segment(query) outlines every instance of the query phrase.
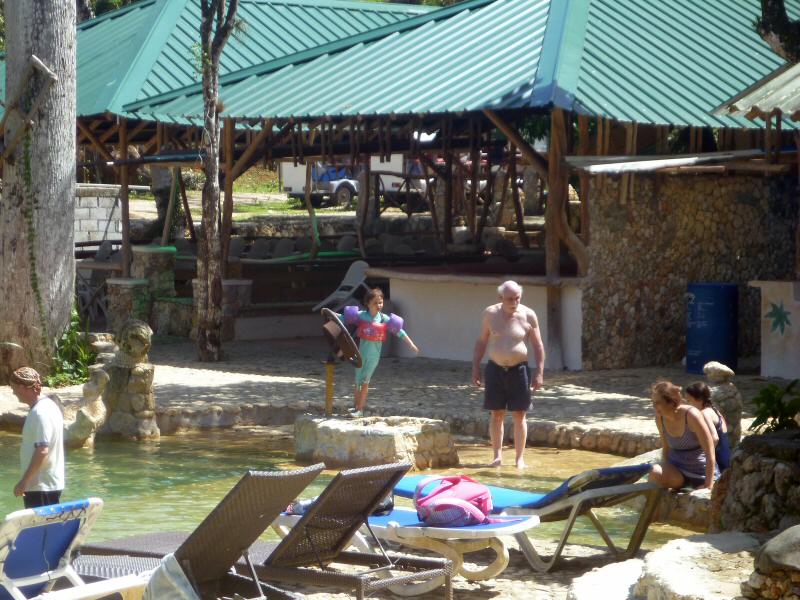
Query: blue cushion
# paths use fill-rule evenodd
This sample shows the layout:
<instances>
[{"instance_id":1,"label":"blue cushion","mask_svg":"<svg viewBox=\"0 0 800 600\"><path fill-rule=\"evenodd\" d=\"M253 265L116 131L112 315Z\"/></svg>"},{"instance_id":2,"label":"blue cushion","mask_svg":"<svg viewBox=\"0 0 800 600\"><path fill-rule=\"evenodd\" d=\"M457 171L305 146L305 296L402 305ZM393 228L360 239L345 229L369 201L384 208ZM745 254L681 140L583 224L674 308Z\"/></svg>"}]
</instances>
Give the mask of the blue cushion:
<instances>
[{"instance_id":1,"label":"blue cushion","mask_svg":"<svg viewBox=\"0 0 800 600\"><path fill-rule=\"evenodd\" d=\"M497 486L488 485L492 497L493 513L500 513L512 507L518 507L536 509L545 507L560 499L569 495L569 484L577 475L567 479L549 493L538 493ZM640 464L630 466L601 468L596 470L598 478L581 487L580 491L633 483L651 470L652 464ZM430 475L404 476L395 487L394 491L399 497L413 498L418 483Z\"/></svg>"}]
</instances>

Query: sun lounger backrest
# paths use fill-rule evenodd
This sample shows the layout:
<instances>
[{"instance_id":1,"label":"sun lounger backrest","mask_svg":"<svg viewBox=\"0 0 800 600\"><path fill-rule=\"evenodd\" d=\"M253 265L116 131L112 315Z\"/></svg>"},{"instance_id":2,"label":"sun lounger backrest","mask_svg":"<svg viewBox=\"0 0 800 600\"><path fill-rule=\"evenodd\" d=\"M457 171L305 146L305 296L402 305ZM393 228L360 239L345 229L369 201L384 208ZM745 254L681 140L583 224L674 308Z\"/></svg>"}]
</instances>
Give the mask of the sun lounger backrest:
<instances>
[{"instance_id":1,"label":"sun lounger backrest","mask_svg":"<svg viewBox=\"0 0 800 600\"><path fill-rule=\"evenodd\" d=\"M279 472L248 471L174 553L190 580L198 584L218 580L235 564L245 550L249 548L276 518L308 485L324 468L324 464L317 464L300 470Z\"/></svg>"},{"instance_id":2,"label":"sun lounger backrest","mask_svg":"<svg viewBox=\"0 0 800 600\"><path fill-rule=\"evenodd\" d=\"M102 509L102 501L96 497L33 509L20 510L9 514L0 526L0 583L14 587L10 580L44 575L68 563L71 556L83 540ZM19 588L26 597L32 597L41 593L49 582L45 575L41 582ZM3 586L0 590L0 600L13 598Z\"/></svg>"},{"instance_id":3,"label":"sun lounger backrest","mask_svg":"<svg viewBox=\"0 0 800 600\"><path fill-rule=\"evenodd\" d=\"M285 567L322 564L332 561L342 551L347 548L352 537L364 523L380 501L387 496L410 467L406 462L395 464L340 471L267 559L264 564L276 567Z\"/></svg>"}]
</instances>

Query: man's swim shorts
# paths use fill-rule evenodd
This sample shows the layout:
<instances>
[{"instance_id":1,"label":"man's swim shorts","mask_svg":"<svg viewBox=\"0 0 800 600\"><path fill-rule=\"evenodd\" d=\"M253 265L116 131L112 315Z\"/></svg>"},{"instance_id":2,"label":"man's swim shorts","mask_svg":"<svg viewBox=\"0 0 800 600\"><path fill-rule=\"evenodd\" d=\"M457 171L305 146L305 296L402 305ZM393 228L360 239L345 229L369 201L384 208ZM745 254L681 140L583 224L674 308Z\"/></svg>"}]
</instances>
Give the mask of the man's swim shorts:
<instances>
[{"instance_id":1,"label":"man's swim shorts","mask_svg":"<svg viewBox=\"0 0 800 600\"><path fill-rule=\"evenodd\" d=\"M485 388L484 409L491 410L525 411L529 410L531 404L530 373L530 367L525 362L509 367L503 367L489 360L485 370Z\"/></svg>"}]
</instances>

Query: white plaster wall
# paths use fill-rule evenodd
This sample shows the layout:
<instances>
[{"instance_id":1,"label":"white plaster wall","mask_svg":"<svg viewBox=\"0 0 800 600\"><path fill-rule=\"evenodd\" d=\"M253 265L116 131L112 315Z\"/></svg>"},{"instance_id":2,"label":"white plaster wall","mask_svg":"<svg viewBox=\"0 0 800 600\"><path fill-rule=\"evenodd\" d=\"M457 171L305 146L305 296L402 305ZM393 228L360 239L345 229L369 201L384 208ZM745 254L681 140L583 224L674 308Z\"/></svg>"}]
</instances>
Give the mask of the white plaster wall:
<instances>
[{"instance_id":1,"label":"white plaster wall","mask_svg":"<svg viewBox=\"0 0 800 600\"><path fill-rule=\"evenodd\" d=\"M761 376L776 377L787 379L800 378L800 281L751 281L751 286L761 288ZM781 312L788 313L788 320L782 328L774 318Z\"/></svg>"},{"instance_id":2,"label":"white plaster wall","mask_svg":"<svg viewBox=\"0 0 800 600\"><path fill-rule=\"evenodd\" d=\"M424 356L456 360L471 361L475 341L479 333L482 312L489 305L497 301L497 283L485 283L427 282L390 278L391 310L405 319L405 328ZM566 367L571 370L581 370L581 291L575 286L566 286L562 295L562 327ZM544 286L524 285L522 302L534 310L538 317L546 351L547 329L546 290ZM413 355L404 343L395 342L392 351L399 356ZM552 356L546 358L545 368L553 368Z\"/></svg>"}]
</instances>

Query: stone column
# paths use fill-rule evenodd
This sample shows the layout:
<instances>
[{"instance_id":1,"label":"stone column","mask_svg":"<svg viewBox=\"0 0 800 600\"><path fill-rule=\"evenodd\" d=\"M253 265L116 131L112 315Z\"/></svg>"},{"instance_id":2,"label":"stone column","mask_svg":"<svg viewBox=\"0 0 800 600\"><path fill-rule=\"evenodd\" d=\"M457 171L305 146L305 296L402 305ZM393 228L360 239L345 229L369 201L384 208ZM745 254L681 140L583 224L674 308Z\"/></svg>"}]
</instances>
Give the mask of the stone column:
<instances>
[{"instance_id":1,"label":"stone column","mask_svg":"<svg viewBox=\"0 0 800 600\"><path fill-rule=\"evenodd\" d=\"M743 403L741 395L737 388L730 380L734 375L733 370L721 363L714 361L704 364L703 370L708 380L712 403L717 406L727 423L728 430L727 434L731 450L738 445L741 438L741 422Z\"/></svg>"},{"instance_id":2,"label":"stone column","mask_svg":"<svg viewBox=\"0 0 800 600\"><path fill-rule=\"evenodd\" d=\"M235 336L234 325L236 317L242 309L251 304L252 290L252 280L246 279L223 279L222 283L223 289L222 312L222 332L223 340L233 340Z\"/></svg>"},{"instance_id":3,"label":"stone column","mask_svg":"<svg viewBox=\"0 0 800 600\"><path fill-rule=\"evenodd\" d=\"M165 297L171 297L176 296L174 278L175 258L178 250L173 246L133 246L132 251L132 277L148 279L148 288L152 298Z\"/></svg>"},{"instance_id":4,"label":"stone column","mask_svg":"<svg viewBox=\"0 0 800 600\"><path fill-rule=\"evenodd\" d=\"M129 319L136 319L145 321L149 319L151 300L147 279L110 278L106 280L107 292L107 325L110 332L117 334Z\"/></svg>"}]
</instances>

